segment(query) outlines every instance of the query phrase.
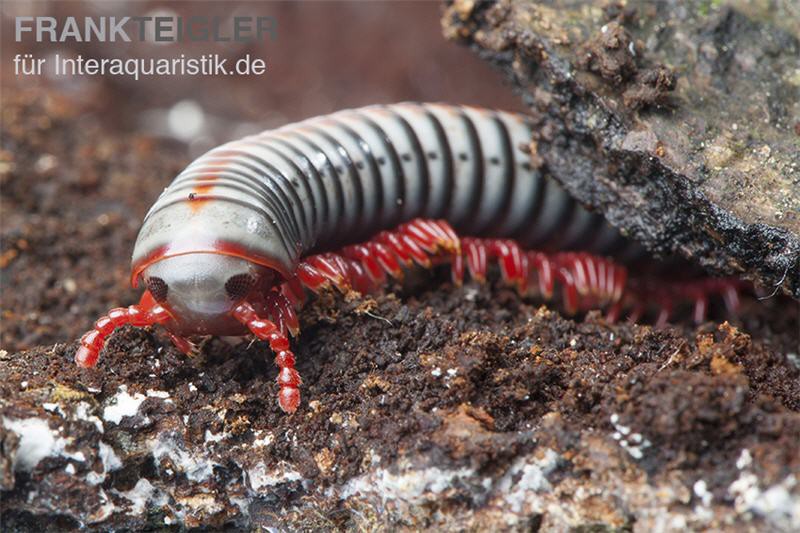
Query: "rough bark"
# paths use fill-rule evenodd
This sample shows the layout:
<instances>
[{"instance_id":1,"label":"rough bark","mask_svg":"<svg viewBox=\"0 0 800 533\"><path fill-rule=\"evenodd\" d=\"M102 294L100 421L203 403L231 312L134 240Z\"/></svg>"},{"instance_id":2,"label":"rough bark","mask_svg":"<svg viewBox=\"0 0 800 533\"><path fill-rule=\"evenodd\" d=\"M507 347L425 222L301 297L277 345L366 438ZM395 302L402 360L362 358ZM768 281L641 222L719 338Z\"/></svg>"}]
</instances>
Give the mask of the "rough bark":
<instances>
[{"instance_id":1,"label":"rough bark","mask_svg":"<svg viewBox=\"0 0 800 533\"><path fill-rule=\"evenodd\" d=\"M460 0L451 4L444 17L445 34L466 43L507 72L540 123L539 133L531 144L532 158L587 205L602 211L612 223L657 254L678 252L714 272L736 274L756 281L768 292L781 290L800 299L800 32L800 7L792 0L756 2L664 1L593 2L506 0L487 2Z\"/></svg>"}]
</instances>

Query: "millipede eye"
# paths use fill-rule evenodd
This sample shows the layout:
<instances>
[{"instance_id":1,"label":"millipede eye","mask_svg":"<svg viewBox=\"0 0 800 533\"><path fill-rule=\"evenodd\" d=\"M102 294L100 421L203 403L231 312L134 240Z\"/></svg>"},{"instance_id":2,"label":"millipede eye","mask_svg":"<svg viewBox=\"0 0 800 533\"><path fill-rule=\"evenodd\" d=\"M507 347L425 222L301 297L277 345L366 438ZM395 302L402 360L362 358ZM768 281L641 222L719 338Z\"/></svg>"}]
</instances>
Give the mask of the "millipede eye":
<instances>
[{"instance_id":1,"label":"millipede eye","mask_svg":"<svg viewBox=\"0 0 800 533\"><path fill-rule=\"evenodd\" d=\"M146 285L148 290L154 299L159 302L162 302L166 300L168 293L168 286L164 280L158 277L152 277L152 276L147 279Z\"/></svg>"},{"instance_id":2,"label":"millipede eye","mask_svg":"<svg viewBox=\"0 0 800 533\"><path fill-rule=\"evenodd\" d=\"M237 300L243 298L248 295L255 282L254 278L248 274L237 274L228 279L225 285L225 289L228 296L232 299Z\"/></svg>"}]
</instances>

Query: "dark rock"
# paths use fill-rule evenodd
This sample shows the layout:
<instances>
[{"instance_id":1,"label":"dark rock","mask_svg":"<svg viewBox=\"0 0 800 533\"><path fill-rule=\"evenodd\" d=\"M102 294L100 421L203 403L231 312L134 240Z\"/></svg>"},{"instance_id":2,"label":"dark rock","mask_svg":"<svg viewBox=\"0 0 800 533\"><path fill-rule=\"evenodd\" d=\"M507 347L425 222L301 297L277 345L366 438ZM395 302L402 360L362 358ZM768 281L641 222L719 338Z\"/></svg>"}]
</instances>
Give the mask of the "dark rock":
<instances>
[{"instance_id":1,"label":"dark rock","mask_svg":"<svg viewBox=\"0 0 800 533\"><path fill-rule=\"evenodd\" d=\"M451 3L444 17L445 34L470 45L480 54L505 70L524 96L541 128L531 147L535 164L544 168L583 203L604 213L610 222L660 256L677 252L715 272L739 275L756 281L769 293L781 291L800 299L800 138L796 132L800 108L800 12L793 0L778 0L768 3L691 1L600 3L459 0Z\"/></svg>"}]
</instances>

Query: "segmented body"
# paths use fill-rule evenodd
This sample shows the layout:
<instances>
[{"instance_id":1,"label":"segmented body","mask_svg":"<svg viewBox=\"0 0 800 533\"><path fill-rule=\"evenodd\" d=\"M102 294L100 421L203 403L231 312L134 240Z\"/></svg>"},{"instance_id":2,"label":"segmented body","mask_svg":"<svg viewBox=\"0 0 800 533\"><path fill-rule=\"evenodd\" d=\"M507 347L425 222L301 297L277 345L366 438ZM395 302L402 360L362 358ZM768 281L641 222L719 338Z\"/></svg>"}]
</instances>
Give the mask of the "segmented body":
<instances>
[{"instance_id":1,"label":"segmented body","mask_svg":"<svg viewBox=\"0 0 800 533\"><path fill-rule=\"evenodd\" d=\"M249 331L268 341L278 357L281 407L290 412L298 406L300 381L286 335L299 327L293 306L303 302L306 288L317 290L328 285L365 291L380 286L387 275L400 276L402 267L413 262L429 267L432 261L452 261L454 279L460 283L466 271L482 280L491 261L498 260L504 277L524 291L534 289L547 299L560 289L567 311L605 306L613 319L623 310L626 272L619 264L594 254L612 254L621 261L642 255L639 247L625 239L598 214L592 214L576 203L560 186L530 165L527 150L532 128L523 116L469 107L403 103L343 111L234 141L213 149L193 162L165 189L146 216L133 252L132 283L143 279L149 289L139 306L113 311L83 338L76 360L92 367L107 335L119 324L161 323L169 329L177 345L187 351L191 345L182 337L193 333L242 334ZM709 295L693 287L685 296L701 301ZM669 305L662 304L661 322L669 316ZM732 299L728 285L718 289Z\"/></svg>"},{"instance_id":2,"label":"segmented body","mask_svg":"<svg viewBox=\"0 0 800 533\"><path fill-rule=\"evenodd\" d=\"M150 262L168 255L203 250L228 254L220 242L240 247L249 258L261 260L285 274L291 273L302 256L361 241L416 218L447 220L460 235L506 237L516 240L524 249L579 250L623 256L635 248L599 215L586 212L558 184L530 166L528 154L521 149L530 143L531 127L524 116L467 107L427 104L395 104L343 111L298 123L221 145L191 163L163 192L145 218L133 255L133 278Z\"/></svg>"}]
</instances>

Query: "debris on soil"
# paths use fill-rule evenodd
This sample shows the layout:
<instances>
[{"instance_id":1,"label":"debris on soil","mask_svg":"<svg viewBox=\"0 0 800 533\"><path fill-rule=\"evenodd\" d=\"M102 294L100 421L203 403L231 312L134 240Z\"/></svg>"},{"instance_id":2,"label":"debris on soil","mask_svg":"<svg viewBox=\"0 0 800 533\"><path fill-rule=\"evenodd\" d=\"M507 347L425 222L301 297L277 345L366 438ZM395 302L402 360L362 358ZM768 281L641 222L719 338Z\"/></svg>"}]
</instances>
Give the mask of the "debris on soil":
<instances>
[{"instance_id":1,"label":"debris on soil","mask_svg":"<svg viewBox=\"0 0 800 533\"><path fill-rule=\"evenodd\" d=\"M63 105L52 93L29 92L4 95L4 123L20 125L4 131L2 143L3 227L3 349L0 353L0 506L6 530L240 528L510 530L593 528L797 530L800 526L800 369L797 346L797 309L776 299L747 301L738 322L664 328L608 323L597 313L568 320L500 285L452 287L445 272L423 273L410 285L377 297L320 297L304 310L296 354L304 382L302 407L292 417L279 412L274 370L264 342L207 340L193 359L180 354L158 328L121 328L110 340L96 369L79 369L73 362L78 335L109 307L135 301L135 294L125 288L130 246L148 202L185 161L183 148L162 141L107 132L89 106Z\"/></svg>"},{"instance_id":2,"label":"debris on soil","mask_svg":"<svg viewBox=\"0 0 800 533\"><path fill-rule=\"evenodd\" d=\"M616 22L605 24L602 30L589 41L583 45L578 57L578 67L600 75L603 79L615 85L621 85L636 75L638 68L635 58L637 57L635 43L623 26Z\"/></svg>"},{"instance_id":3,"label":"debris on soil","mask_svg":"<svg viewBox=\"0 0 800 533\"><path fill-rule=\"evenodd\" d=\"M652 2L643 1L579 3L563 1L500 0L496 2L451 1L443 19L445 35L472 46L483 57L500 66L520 90L539 124L533 159L583 203L604 213L610 222L660 256L679 252L713 272L739 275L755 281L768 293L781 291L800 300L800 139L796 133L800 107L800 9L794 0L757 3L735 0L728 1Z\"/></svg>"}]
</instances>

